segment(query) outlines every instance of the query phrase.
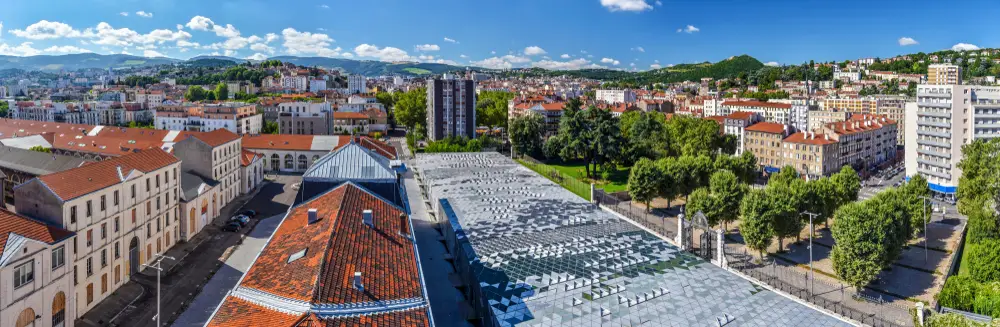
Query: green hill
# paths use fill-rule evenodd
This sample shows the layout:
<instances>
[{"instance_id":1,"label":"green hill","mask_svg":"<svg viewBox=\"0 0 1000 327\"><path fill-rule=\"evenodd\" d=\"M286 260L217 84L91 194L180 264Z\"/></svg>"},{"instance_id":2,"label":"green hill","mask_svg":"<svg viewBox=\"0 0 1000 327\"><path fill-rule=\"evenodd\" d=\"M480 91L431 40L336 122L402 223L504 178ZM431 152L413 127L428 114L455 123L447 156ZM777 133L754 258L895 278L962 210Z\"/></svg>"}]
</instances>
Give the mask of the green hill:
<instances>
[{"instance_id":1,"label":"green hill","mask_svg":"<svg viewBox=\"0 0 1000 327\"><path fill-rule=\"evenodd\" d=\"M0 56L0 69L12 68L33 71L46 71L73 70L95 68L105 69L110 68L119 68L177 63L181 60L160 57L156 58L147 58L135 56L118 54L112 55L103 55L91 53L52 56L44 55L24 57L10 56Z\"/></svg>"}]
</instances>

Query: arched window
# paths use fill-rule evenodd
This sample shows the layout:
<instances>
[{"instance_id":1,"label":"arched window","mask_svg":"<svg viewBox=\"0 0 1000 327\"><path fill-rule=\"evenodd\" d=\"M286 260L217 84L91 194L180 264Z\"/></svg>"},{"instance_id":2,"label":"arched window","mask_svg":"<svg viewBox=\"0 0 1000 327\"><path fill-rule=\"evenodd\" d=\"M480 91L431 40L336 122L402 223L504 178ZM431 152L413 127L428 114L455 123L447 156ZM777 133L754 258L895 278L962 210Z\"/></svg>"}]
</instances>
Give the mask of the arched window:
<instances>
[{"instance_id":1,"label":"arched window","mask_svg":"<svg viewBox=\"0 0 1000 327\"><path fill-rule=\"evenodd\" d=\"M318 155L314 155L312 161L314 163L318 161L320 157Z\"/></svg>"},{"instance_id":2,"label":"arched window","mask_svg":"<svg viewBox=\"0 0 1000 327\"><path fill-rule=\"evenodd\" d=\"M301 170L305 170L306 169L308 165L307 158L305 155L299 155L298 160L299 169Z\"/></svg>"},{"instance_id":3,"label":"arched window","mask_svg":"<svg viewBox=\"0 0 1000 327\"><path fill-rule=\"evenodd\" d=\"M66 298L64 292L59 292L53 297L52 308L52 326L57 327L62 327L64 323L65 317Z\"/></svg>"},{"instance_id":4,"label":"arched window","mask_svg":"<svg viewBox=\"0 0 1000 327\"><path fill-rule=\"evenodd\" d=\"M285 169L294 170L294 166L293 159L292 155L288 154L286 154L284 158L285 164Z\"/></svg>"},{"instance_id":5,"label":"arched window","mask_svg":"<svg viewBox=\"0 0 1000 327\"><path fill-rule=\"evenodd\" d=\"M278 155L276 154L272 154L271 159L271 164L270 168L273 170L279 170L280 168L280 160Z\"/></svg>"},{"instance_id":6,"label":"arched window","mask_svg":"<svg viewBox=\"0 0 1000 327\"><path fill-rule=\"evenodd\" d=\"M31 308L27 308L21 312L18 317L16 324L17 327L31 327L35 326L35 322L36 318L35 312Z\"/></svg>"}]
</instances>

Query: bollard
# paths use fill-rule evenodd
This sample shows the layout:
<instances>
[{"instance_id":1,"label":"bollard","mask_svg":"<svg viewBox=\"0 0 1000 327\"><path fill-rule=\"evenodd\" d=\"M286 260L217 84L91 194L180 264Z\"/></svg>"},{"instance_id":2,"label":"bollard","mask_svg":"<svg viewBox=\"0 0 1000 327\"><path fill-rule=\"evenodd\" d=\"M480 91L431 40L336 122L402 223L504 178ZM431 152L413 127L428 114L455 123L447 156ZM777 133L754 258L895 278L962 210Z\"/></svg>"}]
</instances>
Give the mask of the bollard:
<instances>
[{"instance_id":1,"label":"bollard","mask_svg":"<svg viewBox=\"0 0 1000 327\"><path fill-rule=\"evenodd\" d=\"M924 325L925 324L924 317L924 303L922 302L917 302L916 304L917 314L917 318L920 325Z\"/></svg>"}]
</instances>

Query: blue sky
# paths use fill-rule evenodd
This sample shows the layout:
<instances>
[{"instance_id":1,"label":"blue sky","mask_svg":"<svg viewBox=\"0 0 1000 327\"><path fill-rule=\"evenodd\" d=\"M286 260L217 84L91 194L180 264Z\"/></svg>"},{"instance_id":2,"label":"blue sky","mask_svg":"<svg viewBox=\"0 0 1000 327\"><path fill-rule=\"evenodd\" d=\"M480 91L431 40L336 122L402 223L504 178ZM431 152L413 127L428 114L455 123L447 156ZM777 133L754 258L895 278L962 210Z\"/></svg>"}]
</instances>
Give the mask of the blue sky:
<instances>
[{"instance_id":1,"label":"blue sky","mask_svg":"<svg viewBox=\"0 0 1000 327\"><path fill-rule=\"evenodd\" d=\"M945 49L1000 46L1000 35L988 17L1000 17L1000 1L956 0L947 2L918 0L844 1L799 0L516 0L494 1L466 0L294 0L278 1L242 0L220 1L173 0L11 0L0 13L0 55L60 54L82 52L113 53L180 58L214 54L243 58L262 58L280 55L317 56L391 61L406 60L482 66L496 68L533 66L558 69L597 67L644 70L673 64L720 60L734 55L749 54L765 62L795 64L810 60L839 60Z\"/></svg>"}]
</instances>

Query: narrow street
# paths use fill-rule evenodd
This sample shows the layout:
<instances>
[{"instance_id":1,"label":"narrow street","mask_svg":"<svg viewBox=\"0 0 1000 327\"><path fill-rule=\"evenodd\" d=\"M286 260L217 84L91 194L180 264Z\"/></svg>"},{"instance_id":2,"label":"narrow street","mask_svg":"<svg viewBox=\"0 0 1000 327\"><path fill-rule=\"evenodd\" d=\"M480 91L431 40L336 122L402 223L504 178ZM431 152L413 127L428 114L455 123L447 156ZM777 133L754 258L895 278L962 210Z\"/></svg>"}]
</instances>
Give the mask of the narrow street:
<instances>
[{"instance_id":1,"label":"narrow street","mask_svg":"<svg viewBox=\"0 0 1000 327\"><path fill-rule=\"evenodd\" d=\"M265 183L255 196L240 196L221 210L221 214L188 243L179 244L164 254L176 258L176 263L165 258L160 287L161 294L160 305L163 313L162 326L168 326L186 309L201 291L205 284L223 267L226 260L243 243L244 237L255 229L260 219L284 214L296 195L291 185L300 182L301 176L277 175L273 181ZM114 294L76 321L77 326L156 326L155 318L157 311L155 270L147 269L136 275ZM252 220L250 225L239 233L223 232L220 228L234 214L249 209L257 211L257 218Z\"/></svg>"}]
</instances>

